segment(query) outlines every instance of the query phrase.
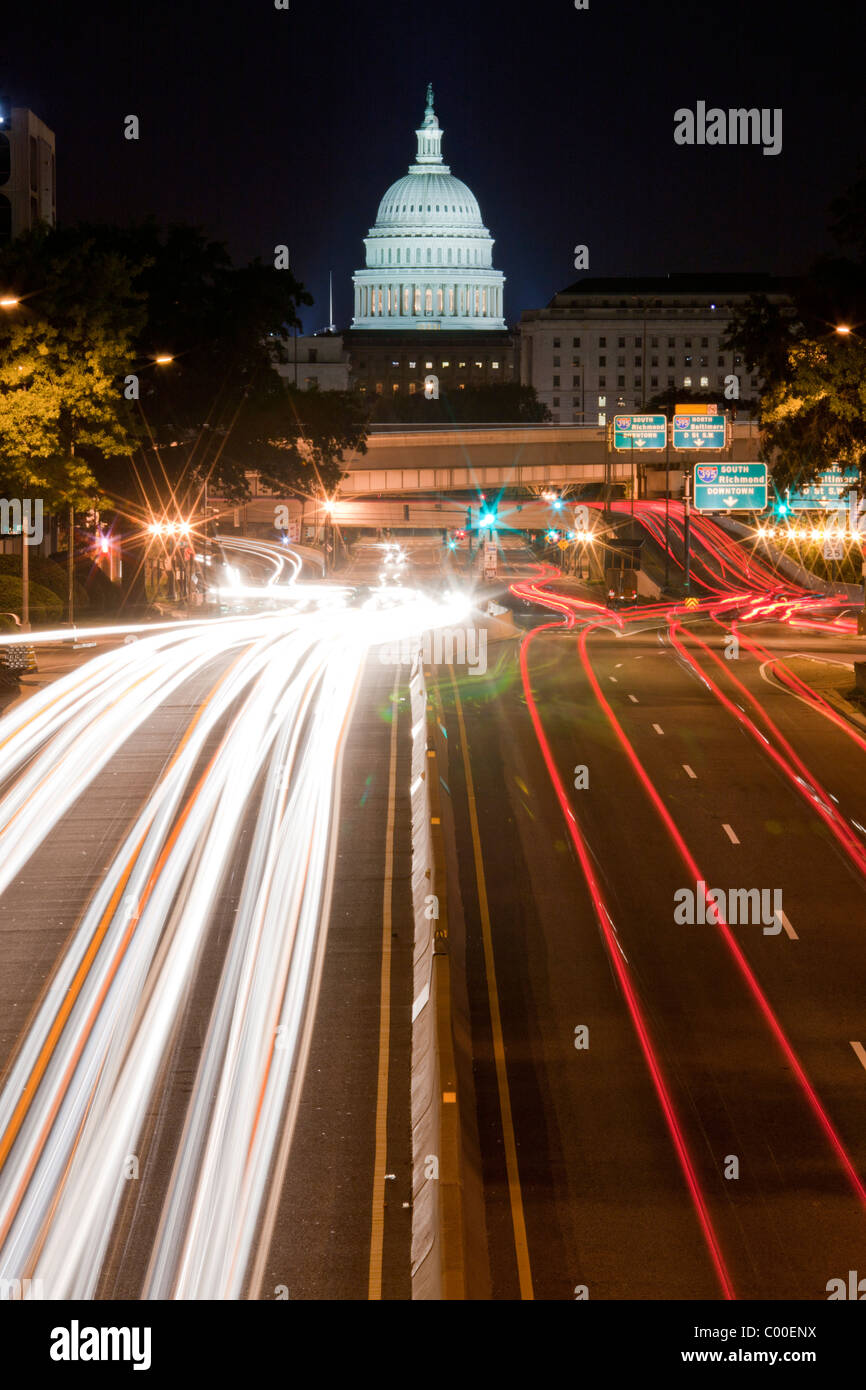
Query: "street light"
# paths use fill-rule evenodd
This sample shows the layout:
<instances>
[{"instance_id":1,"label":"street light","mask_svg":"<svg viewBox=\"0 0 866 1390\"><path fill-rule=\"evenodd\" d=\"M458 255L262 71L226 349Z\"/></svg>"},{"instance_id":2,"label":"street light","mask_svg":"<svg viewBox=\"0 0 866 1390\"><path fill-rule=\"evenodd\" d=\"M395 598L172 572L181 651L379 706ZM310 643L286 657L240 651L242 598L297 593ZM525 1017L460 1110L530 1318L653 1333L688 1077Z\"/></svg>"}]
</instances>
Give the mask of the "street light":
<instances>
[{"instance_id":1,"label":"street light","mask_svg":"<svg viewBox=\"0 0 866 1390\"><path fill-rule=\"evenodd\" d=\"M21 626L24 631L30 631L29 612L29 555L27 547L26 525L22 523L22 619ZM0 308L7 310L17 307L20 303L19 297L4 294L0 299Z\"/></svg>"},{"instance_id":2,"label":"street light","mask_svg":"<svg viewBox=\"0 0 866 1390\"><path fill-rule=\"evenodd\" d=\"M174 357L169 354L161 354L156 356L154 360L157 365L164 365L172 363L174 361Z\"/></svg>"},{"instance_id":3,"label":"street light","mask_svg":"<svg viewBox=\"0 0 866 1390\"><path fill-rule=\"evenodd\" d=\"M835 332L840 335L847 335L851 334L852 330L850 326L844 325L839 325L835 327Z\"/></svg>"}]
</instances>

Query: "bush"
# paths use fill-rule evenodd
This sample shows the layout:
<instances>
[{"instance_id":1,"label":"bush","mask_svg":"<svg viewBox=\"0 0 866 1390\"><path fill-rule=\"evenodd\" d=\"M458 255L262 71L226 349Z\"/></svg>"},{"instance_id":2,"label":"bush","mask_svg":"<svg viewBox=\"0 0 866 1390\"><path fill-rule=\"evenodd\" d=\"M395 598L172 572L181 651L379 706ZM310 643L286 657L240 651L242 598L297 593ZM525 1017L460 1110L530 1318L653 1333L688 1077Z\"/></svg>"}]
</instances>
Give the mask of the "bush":
<instances>
[{"instance_id":1,"label":"bush","mask_svg":"<svg viewBox=\"0 0 866 1390\"><path fill-rule=\"evenodd\" d=\"M53 560L30 554L30 571L31 593L35 583L50 591L60 602L65 607L67 591L67 577L65 569ZM7 576L20 580L21 570L21 553L0 555L0 577ZM79 581L75 584L75 600L76 606L83 609L89 606L88 594Z\"/></svg>"},{"instance_id":2,"label":"bush","mask_svg":"<svg viewBox=\"0 0 866 1390\"><path fill-rule=\"evenodd\" d=\"M63 605L56 595L42 585L30 582L30 622L42 623L63 621ZM16 612L20 618L22 608L22 587L20 578L8 575L0 574L0 612L9 611Z\"/></svg>"}]
</instances>

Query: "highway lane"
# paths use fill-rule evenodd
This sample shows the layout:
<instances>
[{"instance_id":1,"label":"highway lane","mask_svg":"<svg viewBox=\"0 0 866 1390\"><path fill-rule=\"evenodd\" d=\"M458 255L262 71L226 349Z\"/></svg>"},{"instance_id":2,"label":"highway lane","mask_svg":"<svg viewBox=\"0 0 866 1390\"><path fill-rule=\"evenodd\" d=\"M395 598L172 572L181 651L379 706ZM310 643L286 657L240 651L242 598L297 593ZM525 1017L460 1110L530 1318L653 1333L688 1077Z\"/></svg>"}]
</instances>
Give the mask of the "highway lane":
<instances>
[{"instance_id":1,"label":"highway lane","mask_svg":"<svg viewBox=\"0 0 866 1390\"><path fill-rule=\"evenodd\" d=\"M591 903L528 722L517 671L512 669L463 682L458 698L449 678L438 683L448 741L448 782L458 850L460 914L465 925L465 948L492 1297L519 1297L513 1214L506 1178L505 1150L490 1028L489 981L482 948L477 876L465 846L471 841L457 704L461 700L477 802L482 861L490 907L494 957L534 1298L572 1298L580 1285L594 1298L713 1297L719 1289L683 1190L675 1154L597 930ZM546 690L547 709L570 708L566 688ZM589 1028L589 1047L575 1048L576 1028ZM449 900L453 936L458 918Z\"/></svg>"},{"instance_id":2,"label":"highway lane","mask_svg":"<svg viewBox=\"0 0 866 1390\"><path fill-rule=\"evenodd\" d=\"M458 612L396 592L388 610L269 614L176 629L104 655L12 711L0 727L7 776L0 808L5 948L23 946L16 1023L28 1018L9 1047L0 1104L0 1263L3 1277L41 1279L48 1297L140 1292L153 1297L236 1297L251 1293L276 1215L269 1184L297 1108L309 1038L311 985L318 975L333 879L335 784L355 689L370 646ZM79 894L58 923L36 968L27 958L34 897L18 897L16 875L32 863L56 903L73 887ZM99 869L76 880L68 871L75 836L99 823ZM130 759L132 791L120 805L100 805L99 777L122 773ZM168 750L147 723L177 708ZM63 948L50 980L45 969L62 928ZM137 1187L150 1154L154 1171ZM170 1115L162 1097L174 1088ZM212 686L194 687L206 671Z\"/></svg>"},{"instance_id":3,"label":"highway lane","mask_svg":"<svg viewBox=\"0 0 866 1390\"><path fill-rule=\"evenodd\" d=\"M605 717L579 660L576 635L558 632L533 638L529 671L542 722L616 925L735 1292L740 1296L821 1298L826 1280L862 1249L862 1209L850 1175L832 1144L838 1138L857 1175L866 1171L862 1101L866 1076L850 1043L863 1029L857 989L864 885L811 808L675 655L662 635L592 637L588 648L604 694L712 886L782 887L786 912L799 937L764 936L760 926L732 928L768 1006L815 1085L815 1104L797 1081L762 1008L717 930L673 924L673 892L689 884L681 856ZM686 1261L659 1224L655 1259L636 1256L632 1234L617 1237L618 1203L654 1228L653 1199L672 1218L690 1214L685 1171L665 1184L664 1134L648 1162L633 1091L648 1079L616 993L608 1005L625 1033L620 1055L592 1055L611 1114L587 1153L581 1145L599 1111L593 1086L577 1087L568 1036L583 1013L606 996L596 988L581 1011L581 975L599 952L599 926L581 890L561 808L544 791L545 771L511 670L496 701L476 688L465 713L485 860L495 896L496 960L536 1296L568 1296L567 1279L588 1251L592 1297L670 1297L679 1276L697 1297L706 1287L709 1246ZM485 1070L490 1047L472 906L466 910L469 983L474 1006L479 1122L488 1174L487 1211L493 1285L514 1295L514 1246L501 1174L501 1116ZM852 758L830 743L845 737L830 725L799 730L800 740L835 766L844 760L850 770L851 808L863 803ZM472 873L460 857L460 887L465 908L473 898ZM571 769L583 762L589 769L589 787L571 791ZM729 1153L741 1160L738 1180L721 1176ZM628 1076L628 1104L610 1104L622 1091ZM586 1200L588 1190L605 1194L596 1206ZM619 1182L597 1187L618 1168ZM453 814L461 822L461 787Z\"/></svg>"},{"instance_id":4,"label":"highway lane","mask_svg":"<svg viewBox=\"0 0 866 1390\"><path fill-rule=\"evenodd\" d=\"M292 1299L368 1299L372 1280L382 1299L409 1299L412 1179L409 1104L413 940L409 783L410 728L405 686L407 671L380 664L374 652L365 666L343 762L333 890L316 1012L294 1134L260 1287L262 1298L284 1289ZM387 952L387 1038L381 1039L383 958ZM390 919L383 942L383 894L389 895ZM382 883L390 845L393 853L392 883ZM377 1162L377 1124L381 1124L382 1160ZM394 812L389 831L389 806Z\"/></svg>"}]
</instances>

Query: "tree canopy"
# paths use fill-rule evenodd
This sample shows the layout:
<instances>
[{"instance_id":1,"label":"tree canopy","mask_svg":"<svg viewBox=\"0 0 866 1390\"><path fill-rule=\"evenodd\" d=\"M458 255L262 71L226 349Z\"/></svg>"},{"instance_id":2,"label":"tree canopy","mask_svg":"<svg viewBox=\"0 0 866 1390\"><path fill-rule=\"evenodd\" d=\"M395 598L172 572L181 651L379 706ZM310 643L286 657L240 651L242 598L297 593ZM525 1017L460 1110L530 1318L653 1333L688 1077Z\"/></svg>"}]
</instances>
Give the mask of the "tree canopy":
<instances>
[{"instance_id":1,"label":"tree canopy","mask_svg":"<svg viewBox=\"0 0 866 1390\"><path fill-rule=\"evenodd\" d=\"M133 287L131 268L122 255L102 251L91 238L63 239L41 228L13 243L0 258L0 280L4 295L18 296L18 303L0 313L0 479L5 490L40 495L50 510L69 504L81 508L99 488L97 466L106 457L130 456L133 449L118 384L134 350L134 340L143 323L143 302Z\"/></svg>"},{"instance_id":2,"label":"tree canopy","mask_svg":"<svg viewBox=\"0 0 866 1390\"><path fill-rule=\"evenodd\" d=\"M821 256L794 285L791 304L783 306L758 295L733 317L726 345L741 352L750 370L759 373L764 382L760 408L762 452L772 463L777 487L806 482L836 462L862 467L866 446L866 343L859 330L866 324L866 180L861 179L832 205L832 232L845 254ZM839 334L840 326L852 331Z\"/></svg>"},{"instance_id":3,"label":"tree canopy","mask_svg":"<svg viewBox=\"0 0 866 1390\"><path fill-rule=\"evenodd\" d=\"M246 473L260 469L270 483L289 492L332 488L341 477L345 449L365 450L366 412L362 402L347 393L323 392L314 400L288 386L273 366L285 357L286 336L298 325L298 308L313 301L290 271L256 262L234 267L225 247L188 225L163 229L149 221L129 227L97 226L39 230L23 235L0 253L0 289L21 303L0 316L0 476L7 490L38 490L49 509L63 502L81 509L106 496L116 508L142 515L175 502L183 510L196 504L205 480L231 498L247 496Z\"/></svg>"}]
</instances>

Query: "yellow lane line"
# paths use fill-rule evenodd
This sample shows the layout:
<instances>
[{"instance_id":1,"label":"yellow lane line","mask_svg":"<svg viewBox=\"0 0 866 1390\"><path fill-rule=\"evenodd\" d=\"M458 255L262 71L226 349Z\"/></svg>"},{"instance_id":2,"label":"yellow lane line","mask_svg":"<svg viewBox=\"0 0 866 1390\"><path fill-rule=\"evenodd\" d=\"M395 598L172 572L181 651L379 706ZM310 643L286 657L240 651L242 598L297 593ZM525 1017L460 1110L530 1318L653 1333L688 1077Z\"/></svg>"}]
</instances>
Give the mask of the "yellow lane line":
<instances>
[{"instance_id":1,"label":"yellow lane line","mask_svg":"<svg viewBox=\"0 0 866 1390\"><path fill-rule=\"evenodd\" d=\"M521 1300L533 1300L534 1295L520 1181L497 984L489 907L479 830L474 783L470 766L468 744L462 705L453 667L449 667L458 721L472 839L486 974L493 1046L504 1143L509 1194Z\"/></svg>"}]
</instances>

